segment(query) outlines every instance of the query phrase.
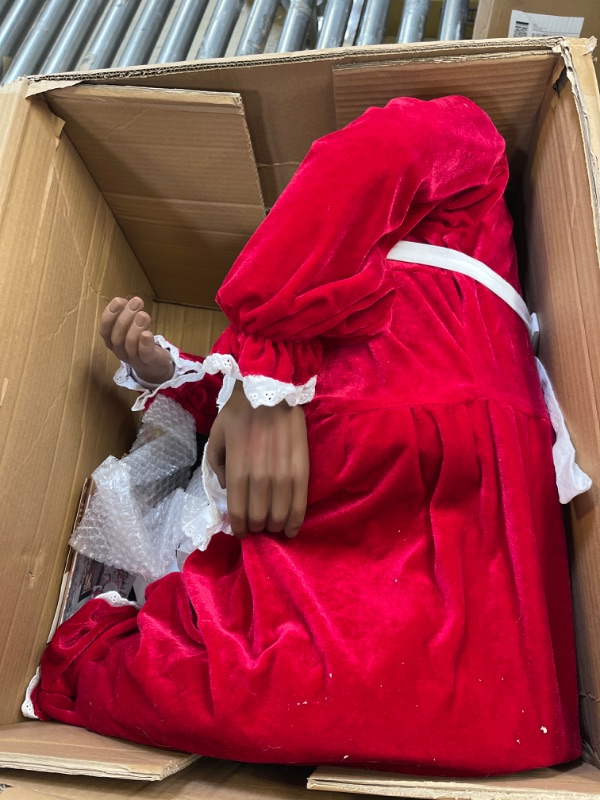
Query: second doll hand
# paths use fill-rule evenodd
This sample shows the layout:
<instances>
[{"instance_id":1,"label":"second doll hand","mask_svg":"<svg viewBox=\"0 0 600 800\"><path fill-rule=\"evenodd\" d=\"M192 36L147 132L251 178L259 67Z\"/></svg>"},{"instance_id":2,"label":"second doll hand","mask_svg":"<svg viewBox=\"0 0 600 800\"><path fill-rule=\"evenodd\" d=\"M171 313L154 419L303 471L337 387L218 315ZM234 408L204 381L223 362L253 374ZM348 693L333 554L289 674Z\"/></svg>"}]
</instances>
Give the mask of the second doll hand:
<instances>
[{"instance_id":1,"label":"second doll hand","mask_svg":"<svg viewBox=\"0 0 600 800\"><path fill-rule=\"evenodd\" d=\"M122 361L131 367L138 378L149 384L159 385L172 378L175 368L170 354L155 343L151 328L152 322L150 317L144 309L144 301L139 297L135 296L128 301L120 297L114 297L103 313L100 320L99 331L107 347Z\"/></svg>"},{"instance_id":2,"label":"second doll hand","mask_svg":"<svg viewBox=\"0 0 600 800\"><path fill-rule=\"evenodd\" d=\"M249 533L284 533L289 539L297 536L306 512L309 469L308 447L304 412L301 406L291 407L284 402L272 407L261 406L253 408L244 393L242 382L238 381L229 400L219 414L212 427L207 450L207 458L222 487L227 489L228 512L233 533L239 538L245 538Z\"/></svg>"}]
</instances>

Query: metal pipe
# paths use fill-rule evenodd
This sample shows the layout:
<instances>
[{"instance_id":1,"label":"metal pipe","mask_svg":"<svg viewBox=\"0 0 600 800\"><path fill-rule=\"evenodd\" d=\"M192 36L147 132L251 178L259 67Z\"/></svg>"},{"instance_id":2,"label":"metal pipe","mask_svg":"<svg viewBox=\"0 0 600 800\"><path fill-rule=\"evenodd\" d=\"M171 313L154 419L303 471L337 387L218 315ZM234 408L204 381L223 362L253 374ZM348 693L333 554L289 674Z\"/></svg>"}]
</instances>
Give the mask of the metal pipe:
<instances>
[{"instance_id":1,"label":"metal pipe","mask_svg":"<svg viewBox=\"0 0 600 800\"><path fill-rule=\"evenodd\" d=\"M249 55L263 52L278 9L280 4L279 0L254 0L252 8L243 31L236 51L236 55Z\"/></svg>"},{"instance_id":2,"label":"metal pipe","mask_svg":"<svg viewBox=\"0 0 600 800\"><path fill-rule=\"evenodd\" d=\"M377 44L382 42L385 30L385 26L390 0L367 0L367 2L357 41L358 46Z\"/></svg>"},{"instance_id":3,"label":"metal pipe","mask_svg":"<svg viewBox=\"0 0 600 800\"><path fill-rule=\"evenodd\" d=\"M9 82L21 76L35 73L39 68L62 28L67 17L73 8L74 0L48 0L32 27L24 42L19 49L4 77L5 82Z\"/></svg>"},{"instance_id":4,"label":"metal pipe","mask_svg":"<svg viewBox=\"0 0 600 800\"><path fill-rule=\"evenodd\" d=\"M469 6L469 0L444 0L441 13L440 25L438 35L439 41L448 41L459 40L463 38L464 34Z\"/></svg>"},{"instance_id":5,"label":"metal pipe","mask_svg":"<svg viewBox=\"0 0 600 800\"><path fill-rule=\"evenodd\" d=\"M78 67L82 70L100 69L111 66L118 51L124 36L140 4L140 0L113 0L88 46Z\"/></svg>"},{"instance_id":6,"label":"metal pipe","mask_svg":"<svg viewBox=\"0 0 600 800\"><path fill-rule=\"evenodd\" d=\"M50 74L72 70L76 66L86 42L91 34L99 19L105 6L105 0L79 0L78 4L67 21L60 35L42 66L40 71L45 74Z\"/></svg>"},{"instance_id":7,"label":"metal pipe","mask_svg":"<svg viewBox=\"0 0 600 800\"><path fill-rule=\"evenodd\" d=\"M350 14L343 41L343 46L355 46L357 36L363 13L365 4L365 0L353 0Z\"/></svg>"},{"instance_id":8,"label":"metal pipe","mask_svg":"<svg viewBox=\"0 0 600 800\"><path fill-rule=\"evenodd\" d=\"M156 63L165 63L181 61L186 59L195 36L207 7L209 0L182 0L159 54Z\"/></svg>"},{"instance_id":9,"label":"metal pipe","mask_svg":"<svg viewBox=\"0 0 600 800\"><path fill-rule=\"evenodd\" d=\"M35 18L44 4L44 0L16 0L4 19L0 29L0 58L8 56L13 56L19 48L21 43Z\"/></svg>"},{"instance_id":10,"label":"metal pipe","mask_svg":"<svg viewBox=\"0 0 600 800\"><path fill-rule=\"evenodd\" d=\"M0 23L8 11L10 6L13 1L14 0L0 0Z\"/></svg>"},{"instance_id":11,"label":"metal pipe","mask_svg":"<svg viewBox=\"0 0 600 800\"><path fill-rule=\"evenodd\" d=\"M328 0L321 30L317 43L317 48L322 49L340 46L343 40L349 17L351 8L352 0Z\"/></svg>"},{"instance_id":12,"label":"metal pipe","mask_svg":"<svg viewBox=\"0 0 600 800\"><path fill-rule=\"evenodd\" d=\"M290 0L289 8L286 16L281 35L279 39L276 53L300 51L304 48L309 26L316 7L316 0Z\"/></svg>"},{"instance_id":13,"label":"metal pipe","mask_svg":"<svg viewBox=\"0 0 600 800\"><path fill-rule=\"evenodd\" d=\"M422 41L430 5L430 0L405 0L400 26L397 39L398 43L406 43Z\"/></svg>"},{"instance_id":14,"label":"metal pipe","mask_svg":"<svg viewBox=\"0 0 600 800\"><path fill-rule=\"evenodd\" d=\"M326 0L316 0L316 4L311 17L308 29L308 34L305 43L305 49L316 49L318 37L322 28Z\"/></svg>"},{"instance_id":15,"label":"metal pipe","mask_svg":"<svg viewBox=\"0 0 600 800\"><path fill-rule=\"evenodd\" d=\"M230 39L243 7L244 0L219 0L212 17L197 55L197 59L215 58L222 57L225 53Z\"/></svg>"},{"instance_id":16,"label":"metal pipe","mask_svg":"<svg viewBox=\"0 0 600 800\"><path fill-rule=\"evenodd\" d=\"M132 31L123 51L115 66L123 66L147 64L152 54L156 42L173 6L174 0L147 0L135 26Z\"/></svg>"}]
</instances>

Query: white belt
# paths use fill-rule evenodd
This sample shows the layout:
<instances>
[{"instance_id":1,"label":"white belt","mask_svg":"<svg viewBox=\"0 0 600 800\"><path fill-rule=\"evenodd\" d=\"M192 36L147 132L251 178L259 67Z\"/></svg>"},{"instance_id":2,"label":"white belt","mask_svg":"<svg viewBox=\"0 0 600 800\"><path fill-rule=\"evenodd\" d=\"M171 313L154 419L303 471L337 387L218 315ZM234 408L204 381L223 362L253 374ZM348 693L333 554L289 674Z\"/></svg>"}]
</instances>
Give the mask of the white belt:
<instances>
[{"instance_id":1,"label":"white belt","mask_svg":"<svg viewBox=\"0 0 600 800\"><path fill-rule=\"evenodd\" d=\"M487 287L511 307L524 322L528 330L532 344L536 350L539 334L539 327L536 313L530 314L526 304L517 291L505 280L483 263L458 251L442 247L405 241L401 241L394 246L387 255L387 259L430 266L453 271L470 277Z\"/></svg>"},{"instance_id":2,"label":"white belt","mask_svg":"<svg viewBox=\"0 0 600 800\"><path fill-rule=\"evenodd\" d=\"M539 328L536 314L531 314L522 298L513 287L485 264L471 257L454 250L432 245L402 241L392 247L387 256L391 260L423 265L449 270L468 276L485 286L511 307L523 321L528 330L534 351L538 348ZM560 502L567 503L576 496L588 490L593 482L578 466L575 461L575 451L549 377L541 362L536 358L536 364L549 414L554 430L556 438L553 448L553 456Z\"/></svg>"}]
</instances>

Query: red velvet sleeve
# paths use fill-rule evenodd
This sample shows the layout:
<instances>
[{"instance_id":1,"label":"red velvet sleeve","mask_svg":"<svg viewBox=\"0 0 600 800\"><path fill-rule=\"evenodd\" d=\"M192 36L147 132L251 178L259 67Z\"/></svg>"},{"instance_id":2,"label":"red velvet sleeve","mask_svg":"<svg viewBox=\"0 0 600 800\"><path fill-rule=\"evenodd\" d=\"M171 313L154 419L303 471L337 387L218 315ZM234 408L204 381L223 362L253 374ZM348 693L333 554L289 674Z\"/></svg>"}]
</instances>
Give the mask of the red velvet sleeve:
<instances>
[{"instance_id":1,"label":"red velvet sleeve","mask_svg":"<svg viewBox=\"0 0 600 800\"><path fill-rule=\"evenodd\" d=\"M500 170L506 171L503 140L486 114L472 102L459 96L427 101L399 97L384 108L372 108L349 126L314 143L297 173L235 263L216 298L231 323L216 344L212 352L232 355L242 375L260 375L300 386L317 373L325 340L375 336L388 325L394 289L392 279L386 268L386 255L393 244L404 238L432 208L461 192L465 185L465 152L477 154L473 161L474 180L485 184Z\"/></svg>"}]
</instances>

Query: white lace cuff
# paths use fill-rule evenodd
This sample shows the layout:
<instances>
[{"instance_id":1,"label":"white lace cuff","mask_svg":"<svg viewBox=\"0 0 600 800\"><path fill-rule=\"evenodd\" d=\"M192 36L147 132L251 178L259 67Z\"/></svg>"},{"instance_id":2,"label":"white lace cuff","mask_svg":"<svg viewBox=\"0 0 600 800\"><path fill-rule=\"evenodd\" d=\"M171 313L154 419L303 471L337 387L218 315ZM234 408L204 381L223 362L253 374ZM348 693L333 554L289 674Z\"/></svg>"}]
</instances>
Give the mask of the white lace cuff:
<instances>
[{"instance_id":1,"label":"white lace cuff","mask_svg":"<svg viewBox=\"0 0 600 800\"><path fill-rule=\"evenodd\" d=\"M114 381L120 386L141 392L133 405L131 410L136 411L144 409L147 401L156 395L160 390L170 387L177 387L185 383L202 379L206 371L203 364L180 356L179 349L166 340L158 335L154 337L156 343L171 355L175 368L173 376L161 384L153 384L140 380L130 365L122 362L114 377Z\"/></svg>"},{"instance_id":2,"label":"white lace cuff","mask_svg":"<svg viewBox=\"0 0 600 800\"><path fill-rule=\"evenodd\" d=\"M301 405L310 402L314 397L316 382L316 375L304 384L299 386L289 383L285 383L262 375L249 375L243 376L236 361L232 356L215 353L207 357L204 362L205 371L209 374L215 374L220 371L224 376L222 388L217 399L219 411L230 398L237 379L242 381L245 394L253 408L261 406L274 406L285 400L289 406Z\"/></svg>"},{"instance_id":3,"label":"white lace cuff","mask_svg":"<svg viewBox=\"0 0 600 800\"><path fill-rule=\"evenodd\" d=\"M40 667L38 666L35 674L27 686L25 699L21 706L21 712L24 717L31 719L39 719L36 715L31 697L34 690L38 685L40 677Z\"/></svg>"},{"instance_id":4,"label":"white lace cuff","mask_svg":"<svg viewBox=\"0 0 600 800\"><path fill-rule=\"evenodd\" d=\"M132 407L133 411L143 410L148 400L155 396L159 391L170 387L175 388L189 382L201 380L205 374L215 374L220 372L224 375L223 386L216 401L220 411L231 396L236 380L242 380L245 394L254 409L260 406L274 406L285 400L290 406L308 403L314 397L316 382L316 375L309 379L305 384L298 386L259 375L242 375L235 359L231 356L216 353L208 356L202 363L182 358L177 348L160 336L155 336L155 342L169 352L175 365L174 374L169 380L159 385L151 384L140 380L129 365L122 362L113 379L120 386L138 391L140 394Z\"/></svg>"}]
</instances>

